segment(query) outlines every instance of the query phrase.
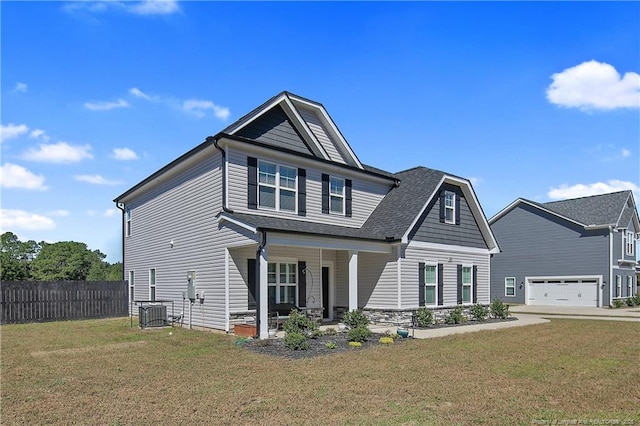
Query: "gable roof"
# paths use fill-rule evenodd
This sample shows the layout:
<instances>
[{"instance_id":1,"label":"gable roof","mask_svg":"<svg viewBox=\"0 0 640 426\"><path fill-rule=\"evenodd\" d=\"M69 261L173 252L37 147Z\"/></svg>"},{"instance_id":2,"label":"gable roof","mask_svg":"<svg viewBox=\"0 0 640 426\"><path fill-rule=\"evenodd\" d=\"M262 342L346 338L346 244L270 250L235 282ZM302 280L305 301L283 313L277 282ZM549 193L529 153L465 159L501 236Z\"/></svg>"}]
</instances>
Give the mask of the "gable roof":
<instances>
[{"instance_id":1,"label":"gable roof","mask_svg":"<svg viewBox=\"0 0 640 426\"><path fill-rule=\"evenodd\" d=\"M623 213L628 202L630 202L633 210L635 211L636 207L632 192L631 190L617 192L557 201L544 203L540 203L520 198L515 201L490 219L488 223L492 224L518 205L522 203L527 204L566 220L587 228L614 226L612 227L625 227L628 223L622 223ZM634 215L637 227L638 217Z\"/></svg>"}]
</instances>

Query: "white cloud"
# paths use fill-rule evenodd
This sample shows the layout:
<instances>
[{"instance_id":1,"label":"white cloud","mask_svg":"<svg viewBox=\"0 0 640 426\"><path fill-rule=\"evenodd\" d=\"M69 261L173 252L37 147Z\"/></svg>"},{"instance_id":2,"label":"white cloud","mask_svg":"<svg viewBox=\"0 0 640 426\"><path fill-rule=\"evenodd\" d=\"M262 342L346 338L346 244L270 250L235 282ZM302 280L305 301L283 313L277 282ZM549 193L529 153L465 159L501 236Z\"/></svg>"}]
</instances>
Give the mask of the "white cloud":
<instances>
[{"instance_id":1,"label":"white cloud","mask_svg":"<svg viewBox=\"0 0 640 426\"><path fill-rule=\"evenodd\" d=\"M17 125L10 123L6 125L0 125L0 143L10 139L16 138L22 135L28 133L29 127L23 124Z\"/></svg>"},{"instance_id":2,"label":"white cloud","mask_svg":"<svg viewBox=\"0 0 640 426\"><path fill-rule=\"evenodd\" d=\"M45 230L54 229L56 226L55 222L50 218L45 216L20 210L6 209L0 209L0 226L2 232L9 231L15 232L21 230L26 230L30 231L35 230Z\"/></svg>"},{"instance_id":3,"label":"white cloud","mask_svg":"<svg viewBox=\"0 0 640 426\"><path fill-rule=\"evenodd\" d=\"M90 153L91 147L90 145L77 146L71 145L65 142L59 142L52 144L40 144L38 149L30 149L23 154L23 158L27 160L52 163L71 163L78 162L84 159L90 159L94 156Z\"/></svg>"},{"instance_id":4,"label":"white cloud","mask_svg":"<svg viewBox=\"0 0 640 426\"><path fill-rule=\"evenodd\" d=\"M114 102L105 101L107 102L86 102L84 105L86 109L97 111L106 111L111 110L117 108L124 108L129 107L129 103L123 99L119 99Z\"/></svg>"},{"instance_id":5,"label":"white cloud","mask_svg":"<svg viewBox=\"0 0 640 426\"><path fill-rule=\"evenodd\" d=\"M70 215L69 211L62 209L58 209L60 210L55 210L47 213L48 216L61 217L66 217Z\"/></svg>"},{"instance_id":6,"label":"white cloud","mask_svg":"<svg viewBox=\"0 0 640 426\"><path fill-rule=\"evenodd\" d=\"M176 0L154 0L132 1L117 1L109 0L107 1L76 1L68 3L63 6L63 10L69 13L80 13L84 12L93 13L104 13L110 10L118 10L133 14L145 16L162 15L167 15L181 11Z\"/></svg>"},{"instance_id":7,"label":"white cloud","mask_svg":"<svg viewBox=\"0 0 640 426\"><path fill-rule=\"evenodd\" d=\"M626 190L631 190L637 193L640 189L637 185L632 182L617 180L610 180L607 182L599 182L588 184L577 184L572 186L562 185L556 188L552 188L547 194L549 198L555 200L582 197L609 193Z\"/></svg>"},{"instance_id":8,"label":"white cloud","mask_svg":"<svg viewBox=\"0 0 640 426\"><path fill-rule=\"evenodd\" d=\"M49 141L49 137L44 130L38 129L34 129L36 130L31 131L29 135L32 138L37 139L41 139L47 142Z\"/></svg>"},{"instance_id":9,"label":"white cloud","mask_svg":"<svg viewBox=\"0 0 640 426\"><path fill-rule=\"evenodd\" d=\"M631 151L625 148L624 147L621 151L621 154L622 158L626 158L630 156L631 155Z\"/></svg>"},{"instance_id":10,"label":"white cloud","mask_svg":"<svg viewBox=\"0 0 640 426\"><path fill-rule=\"evenodd\" d=\"M129 93L134 96L140 98L142 98L146 100L150 100L153 98L147 94L143 92L139 89L135 87L129 90Z\"/></svg>"},{"instance_id":11,"label":"white cloud","mask_svg":"<svg viewBox=\"0 0 640 426\"><path fill-rule=\"evenodd\" d=\"M470 177L469 180L473 186L475 186L479 185L480 181L481 183L483 179L478 177Z\"/></svg>"},{"instance_id":12,"label":"white cloud","mask_svg":"<svg viewBox=\"0 0 640 426\"><path fill-rule=\"evenodd\" d=\"M174 13L180 10L177 1L171 0L144 0L144 1L134 4L128 7L128 11L135 14L142 15L165 15Z\"/></svg>"},{"instance_id":13,"label":"white cloud","mask_svg":"<svg viewBox=\"0 0 640 426\"><path fill-rule=\"evenodd\" d=\"M592 60L564 70L551 76L553 81L547 89L547 98L551 103L568 108L578 108L583 111L594 110L609 110L619 108L640 108L640 74L633 72L627 72L621 77L620 73L611 65Z\"/></svg>"},{"instance_id":14,"label":"white cloud","mask_svg":"<svg viewBox=\"0 0 640 426\"><path fill-rule=\"evenodd\" d=\"M109 180L99 175L74 175L75 180L92 184L101 185L106 185L113 186L118 185L122 182Z\"/></svg>"},{"instance_id":15,"label":"white cloud","mask_svg":"<svg viewBox=\"0 0 640 426\"><path fill-rule=\"evenodd\" d=\"M118 211L117 209L107 209L103 214L104 217L112 217L116 216L116 215Z\"/></svg>"},{"instance_id":16,"label":"white cloud","mask_svg":"<svg viewBox=\"0 0 640 426\"><path fill-rule=\"evenodd\" d=\"M132 150L129 148L124 147L126 148L114 148L113 151L113 157L118 160L135 160L139 158L137 154Z\"/></svg>"},{"instance_id":17,"label":"white cloud","mask_svg":"<svg viewBox=\"0 0 640 426\"><path fill-rule=\"evenodd\" d=\"M0 167L0 185L4 188L22 189L44 191L48 189L44 184L45 180L44 176L35 174L21 166L9 163L6 163Z\"/></svg>"},{"instance_id":18,"label":"white cloud","mask_svg":"<svg viewBox=\"0 0 640 426\"><path fill-rule=\"evenodd\" d=\"M189 113L199 118L205 117L207 110L211 110L216 118L224 121L229 117L230 113L229 108L219 106L210 101L204 100L191 99L189 100L185 100L182 105L182 109L187 113Z\"/></svg>"},{"instance_id":19,"label":"white cloud","mask_svg":"<svg viewBox=\"0 0 640 426\"><path fill-rule=\"evenodd\" d=\"M26 93L28 90L28 86L26 83L22 82L17 82L13 90L15 92L22 93Z\"/></svg>"}]
</instances>

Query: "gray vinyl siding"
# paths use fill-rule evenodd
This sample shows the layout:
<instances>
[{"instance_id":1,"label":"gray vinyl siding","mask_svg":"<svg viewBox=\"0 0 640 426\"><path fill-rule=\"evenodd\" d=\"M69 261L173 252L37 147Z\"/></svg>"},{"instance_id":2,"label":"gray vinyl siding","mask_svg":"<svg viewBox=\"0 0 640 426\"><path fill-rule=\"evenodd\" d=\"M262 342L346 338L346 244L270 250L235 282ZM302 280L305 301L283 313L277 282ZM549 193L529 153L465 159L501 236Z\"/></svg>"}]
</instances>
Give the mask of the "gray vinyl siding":
<instances>
[{"instance_id":1,"label":"gray vinyl siding","mask_svg":"<svg viewBox=\"0 0 640 426\"><path fill-rule=\"evenodd\" d=\"M486 304L490 302L489 280L490 262L490 254L486 253L465 253L453 251L426 249L409 244L406 249L401 263L402 293L402 308L418 308L419 262L443 264L443 300L444 306L457 305L457 265L477 266L477 291L478 303Z\"/></svg>"},{"instance_id":2,"label":"gray vinyl siding","mask_svg":"<svg viewBox=\"0 0 640 426\"><path fill-rule=\"evenodd\" d=\"M368 253L360 252L358 256L358 306L370 308L384 308L397 309L398 292L397 263L395 253L386 254Z\"/></svg>"},{"instance_id":3,"label":"gray vinyl siding","mask_svg":"<svg viewBox=\"0 0 640 426\"><path fill-rule=\"evenodd\" d=\"M608 229L587 231L582 227L525 204L520 204L494 222L491 226L502 253L495 254L491 261L491 296L514 303L525 303L524 288L525 277L548 276L554 277L596 275L601 275L608 283L609 277L609 236ZM505 297L504 277L514 277L516 282L516 297ZM601 300L608 301L608 287L603 292L606 296Z\"/></svg>"},{"instance_id":4,"label":"gray vinyl siding","mask_svg":"<svg viewBox=\"0 0 640 426\"><path fill-rule=\"evenodd\" d=\"M305 121L322 146L329 156L330 160L340 163L346 164L345 160L337 148L335 142L331 139L319 118L312 112L301 107L299 110L302 117Z\"/></svg>"},{"instance_id":5,"label":"gray vinyl siding","mask_svg":"<svg viewBox=\"0 0 640 426\"><path fill-rule=\"evenodd\" d=\"M628 261L632 261L636 259L637 253L636 254L637 246L635 246L633 255L626 255L626 244L625 239L626 231L629 230L637 234L638 230L634 224L633 216L635 212L633 208L626 205L621 217L620 224L620 228L626 228L614 234L614 261L621 259Z\"/></svg>"},{"instance_id":6,"label":"gray vinyl siding","mask_svg":"<svg viewBox=\"0 0 640 426\"><path fill-rule=\"evenodd\" d=\"M254 140L277 147L291 150L307 154L312 153L309 149L298 133L293 127L283 109L279 106L276 106L262 115L236 133L239 136Z\"/></svg>"},{"instance_id":7,"label":"gray vinyl siding","mask_svg":"<svg viewBox=\"0 0 640 426\"><path fill-rule=\"evenodd\" d=\"M314 169L306 168L307 175L306 182L306 213L305 220L318 223L359 227L365 222L389 190L388 186L361 179L357 179L352 176L334 176L352 179L352 217L346 217L342 215L322 214L322 175L325 171ZM228 190L229 208L237 212L255 214L257 210L249 210L247 196L247 154L236 150L228 149ZM271 216L286 218L299 218L298 213L258 209L257 213L262 211ZM276 157L267 157L263 156L258 159L293 167L299 167L299 165L281 161Z\"/></svg>"},{"instance_id":8,"label":"gray vinyl siding","mask_svg":"<svg viewBox=\"0 0 640 426\"><path fill-rule=\"evenodd\" d=\"M458 187L450 185L443 185L443 188L437 191L434 198L426 209L426 213L411 234L410 239L417 241L480 248L487 248L487 244L471 211L468 203L462 191ZM440 222L440 199L439 194L442 189L455 192L459 195L460 199L458 208L460 209L460 224L444 223Z\"/></svg>"}]
</instances>

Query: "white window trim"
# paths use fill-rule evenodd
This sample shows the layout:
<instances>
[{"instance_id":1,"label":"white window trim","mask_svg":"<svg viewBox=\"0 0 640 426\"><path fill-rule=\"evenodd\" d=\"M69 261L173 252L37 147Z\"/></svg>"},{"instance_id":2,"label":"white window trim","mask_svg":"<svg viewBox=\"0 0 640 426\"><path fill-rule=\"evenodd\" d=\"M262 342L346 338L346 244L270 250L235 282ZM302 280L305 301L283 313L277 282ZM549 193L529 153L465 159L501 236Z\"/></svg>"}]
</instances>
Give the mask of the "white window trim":
<instances>
[{"instance_id":1,"label":"white window trim","mask_svg":"<svg viewBox=\"0 0 640 426\"><path fill-rule=\"evenodd\" d=\"M633 295L633 276L629 275L627 277L627 297L632 297Z\"/></svg>"},{"instance_id":2,"label":"white window trim","mask_svg":"<svg viewBox=\"0 0 640 426\"><path fill-rule=\"evenodd\" d=\"M157 272L156 268L150 268L149 271L149 300L154 302L157 298ZM152 273L153 270L153 275ZM153 281L152 279L153 276Z\"/></svg>"},{"instance_id":3,"label":"white window trim","mask_svg":"<svg viewBox=\"0 0 640 426\"><path fill-rule=\"evenodd\" d=\"M444 209L444 213L445 223L451 224L455 224L456 210L457 206L456 205L456 193L452 191L445 190L444 202L445 204ZM448 194L452 196L452 206L448 206L447 203L447 198ZM447 218L447 211L450 210L451 212L451 218L449 221Z\"/></svg>"},{"instance_id":4,"label":"white window trim","mask_svg":"<svg viewBox=\"0 0 640 426\"><path fill-rule=\"evenodd\" d=\"M345 192L346 182L344 178L334 177L336 176L329 176L329 213L339 215L345 215L345 209L346 199ZM342 194L334 194L331 190L331 182L333 179L338 180L342 182ZM338 198L342 199L342 211L336 211L332 210L332 204L331 202L332 198Z\"/></svg>"},{"instance_id":5,"label":"white window trim","mask_svg":"<svg viewBox=\"0 0 640 426\"><path fill-rule=\"evenodd\" d=\"M634 247L635 245L635 235L633 231L627 230L623 239L624 249L625 254L628 256L633 256L635 253Z\"/></svg>"},{"instance_id":6,"label":"white window trim","mask_svg":"<svg viewBox=\"0 0 640 426\"><path fill-rule=\"evenodd\" d=\"M127 208L126 211L125 215L126 217L126 236L128 237L132 235L131 229L132 231L131 222L132 217L131 208Z\"/></svg>"},{"instance_id":7,"label":"white window trim","mask_svg":"<svg viewBox=\"0 0 640 426\"><path fill-rule=\"evenodd\" d=\"M616 291L614 298L619 298L621 297L622 281L622 276L620 275L616 275Z\"/></svg>"},{"instance_id":8,"label":"white window trim","mask_svg":"<svg viewBox=\"0 0 640 426\"><path fill-rule=\"evenodd\" d=\"M276 283L271 283L267 282L267 287L275 287L276 303L285 303L287 302L278 301L280 296L280 287L295 287L295 297L294 304L297 305L297 300L299 292L299 284L300 278L298 272L298 259L288 258L279 258L277 259L269 260L267 264L275 264L276 274ZM295 268L294 270L296 278L295 286L286 283L284 284L280 282L280 264L295 264ZM268 281L268 275L267 278Z\"/></svg>"},{"instance_id":9,"label":"white window trim","mask_svg":"<svg viewBox=\"0 0 640 426\"><path fill-rule=\"evenodd\" d=\"M135 300L135 271L131 270L129 272L129 301L132 302Z\"/></svg>"},{"instance_id":10,"label":"white window trim","mask_svg":"<svg viewBox=\"0 0 640 426\"><path fill-rule=\"evenodd\" d=\"M505 277L505 297L516 297L516 278L514 277ZM513 280L513 294L511 295L508 294L507 290L510 286L507 284L508 280Z\"/></svg>"},{"instance_id":11,"label":"white window trim","mask_svg":"<svg viewBox=\"0 0 640 426\"><path fill-rule=\"evenodd\" d=\"M298 213L298 169L295 167L284 165L269 161L263 160L258 160L257 175L257 203L258 209L273 211L279 211L293 213ZM260 182L260 168L261 164L265 164L274 165L276 169L275 180L275 185ZM295 187L293 188L280 187L280 173L281 167L295 170ZM260 200L260 187L274 188L275 204L275 208L262 206ZM292 210L280 209L280 196L281 190L289 191L294 193L294 209Z\"/></svg>"},{"instance_id":12,"label":"white window trim","mask_svg":"<svg viewBox=\"0 0 640 426\"><path fill-rule=\"evenodd\" d=\"M438 284L439 286L438 277L438 263L436 262L424 261L424 280L426 281L421 284L425 287L425 306L438 306ZM427 285L426 280L427 279L426 268L428 266L435 268L435 284L429 284L429 286L435 286L435 299L433 304L428 304L426 300L426 289Z\"/></svg>"},{"instance_id":13,"label":"white window trim","mask_svg":"<svg viewBox=\"0 0 640 426\"><path fill-rule=\"evenodd\" d=\"M462 298L463 296L462 304L465 305L473 304L473 285L474 279L473 272L473 266L472 264L468 265L464 264L462 266L462 277L461 275L462 283ZM464 269L469 267L470 271L470 283L465 285L464 280ZM468 286L470 290L469 293L470 297L470 301L465 303L464 298L464 290L465 286Z\"/></svg>"}]
</instances>

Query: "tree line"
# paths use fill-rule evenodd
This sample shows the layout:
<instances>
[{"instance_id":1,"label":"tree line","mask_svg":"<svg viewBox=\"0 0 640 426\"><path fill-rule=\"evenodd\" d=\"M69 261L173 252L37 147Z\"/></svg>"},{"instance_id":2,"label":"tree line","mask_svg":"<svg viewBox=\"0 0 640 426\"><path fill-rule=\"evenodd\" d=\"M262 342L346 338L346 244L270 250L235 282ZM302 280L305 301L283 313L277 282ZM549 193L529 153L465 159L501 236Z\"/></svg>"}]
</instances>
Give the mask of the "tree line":
<instances>
[{"instance_id":1,"label":"tree line","mask_svg":"<svg viewBox=\"0 0 640 426\"><path fill-rule=\"evenodd\" d=\"M68 241L49 243L43 241L38 243L34 240L22 241L12 232L5 232L0 237L0 280L5 281L46 281L69 280L108 281L122 281L122 263L118 262L111 264L105 261L106 255L98 250L90 250L85 243Z\"/></svg>"}]
</instances>

